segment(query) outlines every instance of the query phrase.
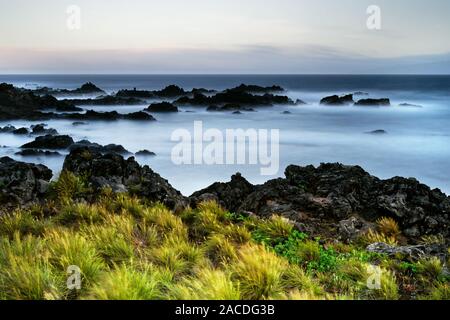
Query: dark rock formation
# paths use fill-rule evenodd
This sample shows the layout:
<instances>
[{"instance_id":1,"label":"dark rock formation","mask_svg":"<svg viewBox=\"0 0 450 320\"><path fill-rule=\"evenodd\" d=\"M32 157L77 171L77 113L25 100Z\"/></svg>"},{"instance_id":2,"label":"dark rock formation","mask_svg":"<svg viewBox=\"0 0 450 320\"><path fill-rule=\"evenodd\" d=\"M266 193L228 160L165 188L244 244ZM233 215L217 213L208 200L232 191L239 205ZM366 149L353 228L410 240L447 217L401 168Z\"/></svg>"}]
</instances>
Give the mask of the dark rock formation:
<instances>
[{"instance_id":1,"label":"dark rock formation","mask_svg":"<svg viewBox=\"0 0 450 320\"><path fill-rule=\"evenodd\" d=\"M310 166L303 167L295 166L289 166L285 172L286 178L275 179L254 187L246 183L236 189L231 183L225 184L216 184L206 189L193 194L193 200L203 193L214 194L225 207L233 211L250 212L265 217L269 217L274 214L280 214L296 222L309 232L325 234L324 226L328 224L328 235L332 236L340 222L356 217L360 223L355 225L355 232L366 229L365 223L371 223L382 217L390 217L396 220L406 237L417 240L424 235L440 235L450 238L450 199L439 190L433 190L415 180L398 177L386 180L381 180L372 176L358 166L346 166L339 164L323 164L317 168ZM235 190L239 195L227 193L216 190Z\"/></svg>"},{"instance_id":2,"label":"dark rock formation","mask_svg":"<svg viewBox=\"0 0 450 320\"><path fill-rule=\"evenodd\" d=\"M37 165L19 162L7 157L2 157L0 160L0 203L4 206L8 207L11 205L22 205L37 200L43 196L47 190L49 185L49 181L52 176L52 171L43 165Z\"/></svg>"},{"instance_id":3,"label":"dark rock formation","mask_svg":"<svg viewBox=\"0 0 450 320\"><path fill-rule=\"evenodd\" d=\"M275 85L268 87L264 87L256 85L248 85L242 84L239 86L228 90L237 92L258 93L264 93L279 92L283 92L285 91L282 87Z\"/></svg>"},{"instance_id":4,"label":"dark rock formation","mask_svg":"<svg viewBox=\"0 0 450 320\"><path fill-rule=\"evenodd\" d=\"M120 90L116 93L116 97L133 98L144 99L157 98L153 92L152 91L140 90L136 90L136 87L134 90L130 90L124 89L125 90Z\"/></svg>"},{"instance_id":5,"label":"dark rock formation","mask_svg":"<svg viewBox=\"0 0 450 320\"><path fill-rule=\"evenodd\" d=\"M66 108L70 106L65 102L59 101L54 97L47 95L43 97L34 94L28 90L16 88L10 84L2 83L0 86L0 120L21 119L34 120L47 119L52 115L47 113L43 113L42 110L52 108Z\"/></svg>"},{"instance_id":6,"label":"dark rock formation","mask_svg":"<svg viewBox=\"0 0 450 320\"><path fill-rule=\"evenodd\" d=\"M129 154L131 153L122 146L123 145L110 144L103 146L97 143L94 143L87 140L82 140L70 145L69 150L73 151L77 149L84 149L88 148L94 152L103 153L112 153L124 154Z\"/></svg>"},{"instance_id":7,"label":"dark rock formation","mask_svg":"<svg viewBox=\"0 0 450 320\"><path fill-rule=\"evenodd\" d=\"M25 135L29 133L28 129L23 127L21 128L19 128L12 131L13 134L20 135Z\"/></svg>"},{"instance_id":8,"label":"dark rock formation","mask_svg":"<svg viewBox=\"0 0 450 320\"><path fill-rule=\"evenodd\" d=\"M103 96L93 99L68 99L62 100L72 104L84 106L87 105L101 105L99 106L108 105L132 105L145 104L142 100L132 97L110 96ZM76 111L80 111L83 109L76 108L80 110L73 110ZM70 109L66 111L71 111Z\"/></svg>"},{"instance_id":9,"label":"dark rock formation","mask_svg":"<svg viewBox=\"0 0 450 320\"><path fill-rule=\"evenodd\" d=\"M70 136L66 135L47 135L43 136L36 137L34 141L24 144L21 148L42 149L65 149L72 145L74 141Z\"/></svg>"},{"instance_id":10,"label":"dark rock formation","mask_svg":"<svg viewBox=\"0 0 450 320\"><path fill-rule=\"evenodd\" d=\"M86 125L88 123L80 121L76 121L71 124L74 126Z\"/></svg>"},{"instance_id":11,"label":"dark rock formation","mask_svg":"<svg viewBox=\"0 0 450 320\"><path fill-rule=\"evenodd\" d=\"M367 132L367 134L380 135L388 134L386 133L388 132L382 129L377 129L379 130L375 130L373 131Z\"/></svg>"},{"instance_id":12,"label":"dark rock formation","mask_svg":"<svg viewBox=\"0 0 450 320\"><path fill-rule=\"evenodd\" d=\"M49 128L45 128L46 125L44 124L39 124L31 126L32 134L37 135L57 135L58 133L56 129Z\"/></svg>"},{"instance_id":13,"label":"dark rock formation","mask_svg":"<svg viewBox=\"0 0 450 320\"><path fill-rule=\"evenodd\" d=\"M17 129L15 127L11 125L8 125L4 127L0 127L0 133L11 133Z\"/></svg>"},{"instance_id":14,"label":"dark rock formation","mask_svg":"<svg viewBox=\"0 0 450 320\"><path fill-rule=\"evenodd\" d=\"M296 103L286 96L275 95L267 93L263 95L254 95L244 91L229 89L214 95L210 97L202 94L194 94L193 98L187 97L183 97L175 101L175 104L200 105L213 105L238 104L248 106L271 106L275 104L280 104L284 105L288 104L293 105Z\"/></svg>"},{"instance_id":15,"label":"dark rock formation","mask_svg":"<svg viewBox=\"0 0 450 320\"><path fill-rule=\"evenodd\" d=\"M167 102L162 102L160 103L155 103L151 104L148 108L145 109L145 111L158 113L161 112L177 112L179 111L177 107L171 103Z\"/></svg>"},{"instance_id":16,"label":"dark rock formation","mask_svg":"<svg viewBox=\"0 0 450 320\"><path fill-rule=\"evenodd\" d=\"M129 120L148 121L156 121L156 119L154 117L147 113L142 111L138 111L140 112L136 112L123 115L123 119Z\"/></svg>"},{"instance_id":17,"label":"dark rock formation","mask_svg":"<svg viewBox=\"0 0 450 320\"><path fill-rule=\"evenodd\" d=\"M431 257L439 257L442 262L446 263L448 254L447 247L441 244L425 244L419 245L397 246L393 246L383 243L374 243L367 246L367 251L381 254L385 254L393 258L398 257L402 257L415 262L421 259L427 259Z\"/></svg>"},{"instance_id":18,"label":"dark rock formation","mask_svg":"<svg viewBox=\"0 0 450 320\"><path fill-rule=\"evenodd\" d=\"M25 149L15 153L17 155L24 156L22 157L37 156L61 156L60 152L44 150L34 149Z\"/></svg>"},{"instance_id":19,"label":"dark rock formation","mask_svg":"<svg viewBox=\"0 0 450 320\"><path fill-rule=\"evenodd\" d=\"M349 95L340 96L335 95L323 98L320 102L320 104L325 105L342 105L353 104L354 102L353 98L353 94L349 94Z\"/></svg>"},{"instance_id":20,"label":"dark rock formation","mask_svg":"<svg viewBox=\"0 0 450 320\"><path fill-rule=\"evenodd\" d=\"M142 150L141 150L135 153L136 156L155 156L157 155L153 152L146 149Z\"/></svg>"},{"instance_id":21,"label":"dark rock formation","mask_svg":"<svg viewBox=\"0 0 450 320\"><path fill-rule=\"evenodd\" d=\"M133 120L137 120L154 121L155 119L154 117L144 112L138 112L126 114L121 114L116 111L106 112L97 112L93 110L87 110L86 113L77 113L61 115L62 116L58 118L74 120L90 120L111 121L115 121L121 119Z\"/></svg>"},{"instance_id":22,"label":"dark rock formation","mask_svg":"<svg viewBox=\"0 0 450 320\"><path fill-rule=\"evenodd\" d=\"M217 111L221 112L226 111L245 111L252 112L256 111L252 108L244 107L238 104L229 103L222 106L212 105L207 108L207 111Z\"/></svg>"},{"instance_id":23,"label":"dark rock formation","mask_svg":"<svg viewBox=\"0 0 450 320\"><path fill-rule=\"evenodd\" d=\"M404 107L421 108L423 108L423 106L414 104L406 103L400 103L402 104L399 104L399 106Z\"/></svg>"},{"instance_id":24,"label":"dark rock formation","mask_svg":"<svg viewBox=\"0 0 450 320\"><path fill-rule=\"evenodd\" d=\"M200 201L205 199L201 196L205 194L214 195L218 199L220 204L224 207L234 212L238 210L242 203L248 196L251 193L255 190L254 186L248 182L245 178L243 178L239 172L231 177L231 181L226 183L217 182L206 188L202 190L198 191L191 195L190 199L193 206L195 206Z\"/></svg>"},{"instance_id":25,"label":"dark rock formation","mask_svg":"<svg viewBox=\"0 0 450 320\"><path fill-rule=\"evenodd\" d=\"M154 95L160 97L166 98L170 98L179 97L185 95L187 92L183 89L175 85L170 85L165 88L161 90L157 91L154 91Z\"/></svg>"},{"instance_id":26,"label":"dark rock formation","mask_svg":"<svg viewBox=\"0 0 450 320\"><path fill-rule=\"evenodd\" d=\"M107 186L118 192L128 191L132 193L151 201L163 203L172 209L178 209L184 207L187 203L186 199L165 180L147 166L140 166L133 157L126 159L117 154L109 153L104 155L87 148L78 148L70 153L65 159L63 168L76 174L86 177L90 185L95 189L103 188Z\"/></svg>"},{"instance_id":27,"label":"dark rock formation","mask_svg":"<svg viewBox=\"0 0 450 320\"><path fill-rule=\"evenodd\" d=\"M355 105L358 106L390 106L390 100L386 98L381 98L383 99L362 99L356 102Z\"/></svg>"}]
</instances>

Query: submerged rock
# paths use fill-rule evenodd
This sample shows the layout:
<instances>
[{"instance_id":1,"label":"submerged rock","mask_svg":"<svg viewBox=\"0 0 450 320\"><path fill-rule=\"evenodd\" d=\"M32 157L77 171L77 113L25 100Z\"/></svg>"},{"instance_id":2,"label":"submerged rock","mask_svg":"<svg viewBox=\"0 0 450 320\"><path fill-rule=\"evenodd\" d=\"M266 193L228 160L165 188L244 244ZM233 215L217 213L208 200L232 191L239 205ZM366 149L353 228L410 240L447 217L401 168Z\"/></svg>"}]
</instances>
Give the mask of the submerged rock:
<instances>
[{"instance_id":1,"label":"submerged rock","mask_svg":"<svg viewBox=\"0 0 450 320\"><path fill-rule=\"evenodd\" d=\"M16 161L8 157L2 157L0 160L0 202L3 206L18 205L22 205L40 199L46 192L48 190L49 182L52 176L52 171L45 166L32 164Z\"/></svg>"},{"instance_id":2,"label":"submerged rock","mask_svg":"<svg viewBox=\"0 0 450 320\"><path fill-rule=\"evenodd\" d=\"M381 98L383 99L364 99L360 100L355 103L356 106L390 106L390 100L386 98Z\"/></svg>"},{"instance_id":3,"label":"submerged rock","mask_svg":"<svg viewBox=\"0 0 450 320\"><path fill-rule=\"evenodd\" d=\"M367 134L378 135L383 135L388 133L388 132L382 129L377 129L379 130L369 131L371 132L366 132Z\"/></svg>"},{"instance_id":4,"label":"submerged rock","mask_svg":"<svg viewBox=\"0 0 450 320\"><path fill-rule=\"evenodd\" d=\"M128 191L153 202L160 202L172 209L180 209L186 206L187 202L180 192L175 189L165 180L147 166L140 166L133 157L126 159L119 155L114 153L102 154L86 148L79 148L72 151L66 158L64 162L63 168L74 173L85 177L91 186L95 189L99 189L107 186L118 192Z\"/></svg>"}]
</instances>

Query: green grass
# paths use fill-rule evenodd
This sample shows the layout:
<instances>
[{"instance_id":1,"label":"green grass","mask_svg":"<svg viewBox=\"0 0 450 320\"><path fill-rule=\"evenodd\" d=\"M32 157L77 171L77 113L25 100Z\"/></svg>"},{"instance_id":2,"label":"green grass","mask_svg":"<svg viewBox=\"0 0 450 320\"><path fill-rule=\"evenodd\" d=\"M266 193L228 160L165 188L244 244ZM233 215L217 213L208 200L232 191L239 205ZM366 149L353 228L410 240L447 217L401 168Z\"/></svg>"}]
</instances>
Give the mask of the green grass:
<instances>
[{"instance_id":1,"label":"green grass","mask_svg":"<svg viewBox=\"0 0 450 320\"><path fill-rule=\"evenodd\" d=\"M195 209L188 208L175 214L160 203L148 203L144 200L124 194L115 194L106 188L89 202L78 199L88 188L81 178L65 171L54 185L47 202L25 209L20 209L0 217L0 299L216 299L296 299L300 300L333 299L449 299L449 279L445 271L446 263L437 259L423 259L415 262L367 252L362 241L346 244L315 239L297 230L291 221L276 215L266 219L226 211L214 202L205 202ZM377 229L372 231L374 239L402 240L394 220L384 219L378 222ZM71 265L80 268L81 290L67 288L68 269ZM380 286L375 289L368 288L374 268L380 271ZM428 241L442 241L431 237Z\"/></svg>"}]
</instances>

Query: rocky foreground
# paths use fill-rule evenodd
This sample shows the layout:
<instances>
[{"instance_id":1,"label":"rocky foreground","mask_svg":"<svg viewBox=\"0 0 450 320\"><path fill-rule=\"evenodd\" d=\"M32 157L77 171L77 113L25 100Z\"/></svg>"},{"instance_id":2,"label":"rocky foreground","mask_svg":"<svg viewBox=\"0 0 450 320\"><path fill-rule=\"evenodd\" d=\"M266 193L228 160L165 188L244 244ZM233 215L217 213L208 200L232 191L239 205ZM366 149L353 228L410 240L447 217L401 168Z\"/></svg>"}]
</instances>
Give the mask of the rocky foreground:
<instances>
[{"instance_id":1,"label":"rocky foreground","mask_svg":"<svg viewBox=\"0 0 450 320\"><path fill-rule=\"evenodd\" d=\"M414 179L396 178L381 180L372 176L359 167L339 164L323 164L318 167L288 166L284 178L271 180L262 185L253 185L238 173L228 182L214 184L188 197L184 196L148 166L140 166L133 157L127 159L116 153L105 153L87 146L81 146L72 150L65 159L63 171L57 180L51 182L52 172L44 166L18 162L6 157L0 159L0 201L2 214L0 218L0 298L17 299L267 299L449 299L449 238L450 198L438 190L432 190ZM80 290L69 290L62 285L67 264L81 266L85 287ZM374 267L381 272L381 286L376 289L366 287ZM24 243L34 251L31 257L20 248Z\"/></svg>"}]
</instances>

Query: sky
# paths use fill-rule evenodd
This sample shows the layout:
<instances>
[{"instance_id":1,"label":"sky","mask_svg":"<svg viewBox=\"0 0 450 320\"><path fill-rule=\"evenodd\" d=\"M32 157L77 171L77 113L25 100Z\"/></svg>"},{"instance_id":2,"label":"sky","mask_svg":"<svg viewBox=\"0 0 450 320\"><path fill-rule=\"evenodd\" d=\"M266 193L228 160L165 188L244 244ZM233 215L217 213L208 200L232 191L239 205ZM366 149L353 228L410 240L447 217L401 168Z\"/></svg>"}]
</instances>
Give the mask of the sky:
<instances>
[{"instance_id":1,"label":"sky","mask_svg":"<svg viewBox=\"0 0 450 320\"><path fill-rule=\"evenodd\" d=\"M182 74L240 73L259 74L372 74L377 73L450 74L450 1L443 0L228 0L41 0L0 0L0 73L103 73ZM379 29L374 30L367 27L367 21L372 15L366 11L373 4L380 9ZM79 19L67 10L74 5L79 9ZM74 28L74 21L81 22Z\"/></svg>"}]
</instances>

